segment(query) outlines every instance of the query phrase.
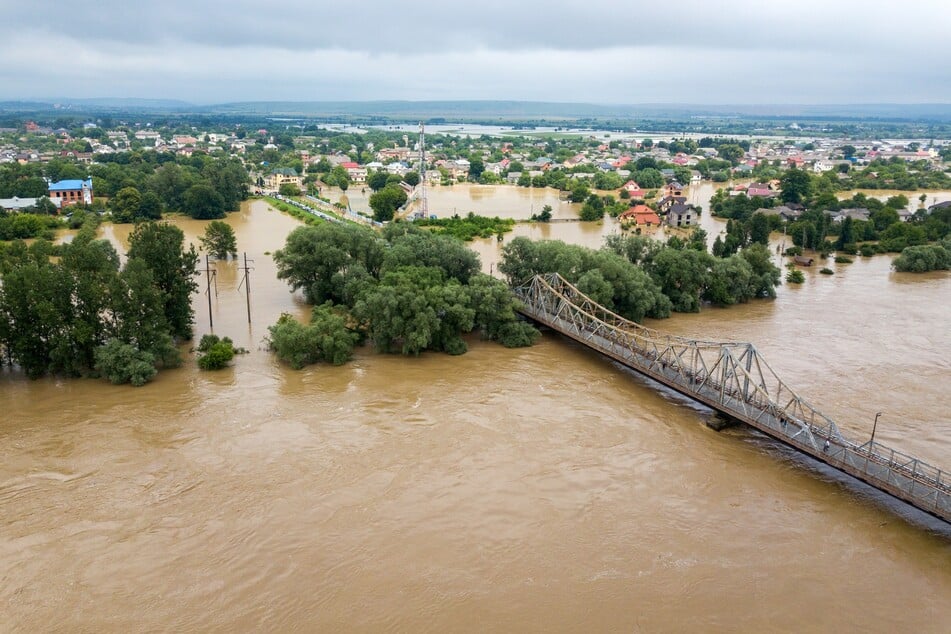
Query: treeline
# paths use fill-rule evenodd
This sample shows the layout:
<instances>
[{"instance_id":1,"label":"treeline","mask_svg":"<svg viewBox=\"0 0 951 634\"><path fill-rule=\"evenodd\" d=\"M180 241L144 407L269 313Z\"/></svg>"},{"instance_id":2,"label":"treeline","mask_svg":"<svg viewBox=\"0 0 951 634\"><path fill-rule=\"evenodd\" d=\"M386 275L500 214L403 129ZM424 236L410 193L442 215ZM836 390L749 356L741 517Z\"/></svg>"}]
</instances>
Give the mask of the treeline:
<instances>
[{"instance_id":1,"label":"treeline","mask_svg":"<svg viewBox=\"0 0 951 634\"><path fill-rule=\"evenodd\" d=\"M481 273L478 256L457 239L433 234L410 223L392 223L380 234L355 225L325 223L296 229L289 235L285 247L274 254L279 278L288 280L293 290L302 290L307 301L316 306L309 324L302 324L286 315L270 328L270 345L279 357L296 367L322 360L337 364L349 359L353 346L368 338L379 351L416 355L428 349L462 355L468 348L463 336L473 331L509 347L529 346L540 336L532 326L517 319L515 299L504 283Z\"/></svg>"},{"instance_id":2,"label":"treeline","mask_svg":"<svg viewBox=\"0 0 951 634\"><path fill-rule=\"evenodd\" d=\"M843 185L850 189L893 189L910 191L922 189L944 189L951 188L951 176L939 169L934 169L928 161L907 161L899 157L892 157L888 159L878 159L871 162L861 170L854 170L849 173L849 177Z\"/></svg>"},{"instance_id":3,"label":"treeline","mask_svg":"<svg viewBox=\"0 0 951 634\"><path fill-rule=\"evenodd\" d=\"M951 270L951 237L946 237L943 241L937 244L924 245L907 247L901 253L893 262L894 268L900 272L914 272L918 273L939 270Z\"/></svg>"},{"instance_id":4,"label":"treeline","mask_svg":"<svg viewBox=\"0 0 951 634\"><path fill-rule=\"evenodd\" d=\"M449 218L428 218L413 220L415 225L428 228L431 232L441 235L448 235L464 241L470 241L477 237L488 238L495 236L501 239L504 233L511 231L515 225L515 220L507 218L477 216L473 212L469 212L465 217L454 215Z\"/></svg>"},{"instance_id":5,"label":"treeline","mask_svg":"<svg viewBox=\"0 0 951 634\"><path fill-rule=\"evenodd\" d=\"M132 222L159 218L164 211L181 212L197 219L223 218L226 212L238 210L241 201L247 199L249 192L249 176L240 159L215 157L198 152L189 157L168 153L146 151L118 153L101 157L101 163L90 166L95 196L110 196L110 208L115 222Z\"/></svg>"},{"instance_id":6,"label":"treeline","mask_svg":"<svg viewBox=\"0 0 951 634\"><path fill-rule=\"evenodd\" d=\"M130 234L127 263L121 267L119 255L108 241L95 239L95 223L86 223L71 243L55 246L43 239L27 247L21 240L4 246L0 252L0 355L3 363L21 368L32 379L48 374L71 376L105 376L115 383L130 382L138 386L152 378L159 367L176 366L180 361L174 341L191 338L193 317L190 296L197 286L193 278L197 256L193 247L185 249L182 230L167 224L143 223Z\"/></svg>"},{"instance_id":7,"label":"treeline","mask_svg":"<svg viewBox=\"0 0 951 634\"><path fill-rule=\"evenodd\" d=\"M44 197L48 195L47 178L51 181L92 177L95 199L91 209L99 212L110 211L115 222L123 223L161 219L163 212L181 212L198 219L222 218L229 211L236 211L249 194L249 176L242 162L235 158L215 157L198 152L189 157L166 152L135 151L101 155L98 163L87 166L57 159L45 164L12 164L0 166L0 197ZM0 240L6 234L16 238L35 237L50 226L37 226L36 220L19 220L16 227L3 231L4 222L0 222ZM54 214L58 210L47 200L41 200L34 214ZM27 228L36 225L36 230L27 236ZM109 198L108 204L102 202L101 197Z\"/></svg>"},{"instance_id":8,"label":"treeline","mask_svg":"<svg viewBox=\"0 0 951 634\"><path fill-rule=\"evenodd\" d=\"M930 212L921 207L906 221L902 221L898 211L909 208L910 200L904 195L891 196L884 202L859 192L850 198L839 200L835 193L843 187L832 174L814 175L800 169L789 169L783 175L779 195L773 198L749 197L744 194L732 196L724 189L717 190L710 202L712 214L746 225L756 220L756 210L792 203L803 205L806 209L794 220L785 222L776 215L766 215L770 231L784 229L796 247L828 253L836 249L852 255L860 251L864 255L889 252L900 252L907 247L941 240L951 232L951 210L940 208ZM847 209L868 209L869 219L847 218L833 222L832 213ZM918 199L923 205L926 195Z\"/></svg>"},{"instance_id":9,"label":"treeline","mask_svg":"<svg viewBox=\"0 0 951 634\"><path fill-rule=\"evenodd\" d=\"M503 260L498 267L513 286L523 284L536 274L557 272L597 302L631 320L640 321L645 317L665 318L672 312L698 312L703 301L722 306L740 303L756 297L775 297L775 286L780 282L780 271L770 261L768 248L761 244L752 244L729 257L716 257L706 252L704 236L697 232L695 239L683 241L676 238L664 243L642 236L608 236L604 248L596 250L556 241L534 241L516 237L503 248Z\"/></svg>"}]
</instances>

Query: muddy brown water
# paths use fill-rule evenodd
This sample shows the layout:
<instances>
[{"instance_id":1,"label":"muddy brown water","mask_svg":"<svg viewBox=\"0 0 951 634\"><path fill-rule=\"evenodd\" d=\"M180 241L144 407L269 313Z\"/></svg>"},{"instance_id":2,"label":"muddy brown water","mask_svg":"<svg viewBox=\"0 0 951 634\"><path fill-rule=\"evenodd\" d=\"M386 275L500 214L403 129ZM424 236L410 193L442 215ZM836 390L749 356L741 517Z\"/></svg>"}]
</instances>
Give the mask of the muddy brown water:
<instances>
[{"instance_id":1,"label":"muddy brown water","mask_svg":"<svg viewBox=\"0 0 951 634\"><path fill-rule=\"evenodd\" d=\"M902 506L806 463L791 452L741 427L717 434L702 424L712 414L549 332L531 349L511 350L474 340L461 358L432 353L410 360L361 350L350 365L290 371L262 348L266 327L285 311L304 318L308 309L276 279L268 252L280 247L296 222L255 201L229 219L252 264L252 325L248 325L236 264L219 262L214 331L251 350L222 373L199 373L192 359L139 390L95 380L28 380L7 370L0 378L0 626L2 631L903 631L946 632L951 618L951 532ZM855 436L867 435L875 412L883 411L876 438L951 467L951 424L947 416L951 383L951 275L910 276L890 272L887 257L839 265L831 278L809 269L805 286L780 289L779 298L650 324L676 333L755 341L772 367ZM197 335L208 332L206 298L195 296ZM191 237L202 232L203 222L176 220ZM121 245L128 229L107 226L104 233Z\"/></svg>"}]
</instances>

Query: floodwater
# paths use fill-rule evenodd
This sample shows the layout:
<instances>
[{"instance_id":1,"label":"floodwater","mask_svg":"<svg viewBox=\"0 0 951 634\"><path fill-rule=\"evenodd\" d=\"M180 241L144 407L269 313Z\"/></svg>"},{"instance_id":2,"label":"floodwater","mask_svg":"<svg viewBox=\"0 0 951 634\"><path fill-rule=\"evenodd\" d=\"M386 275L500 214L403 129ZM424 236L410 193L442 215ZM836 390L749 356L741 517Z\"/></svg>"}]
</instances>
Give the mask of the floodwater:
<instances>
[{"instance_id":1,"label":"floodwater","mask_svg":"<svg viewBox=\"0 0 951 634\"><path fill-rule=\"evenodd\" d=\"M427 354L413 360L360 350L349 365L291 371L274 360L261 344L267 328L284 311L303 317L308 311L277 279L270 256L296 222L254 201L228 218L252 260L250 326L236 263L217 263L217 297L211 289L215 330L251 350L223 372L200 373L192 359L140 389L93 380L28 380L10 370L0 373L0 631L899 631L946 632L951 618L951 529L838 476L741 427L717 434L703 425L712 414L549 332L532 349L512 350L473 340L466 356ZM650 324L679 333L753 341L783 377L855 435L868 434L875 411L882 411L876 438L951 468L951 425L947 418L951 380L951 275L910 276L890 272L888 257L835 266L831 277L808 271L806 285L781 289L779 298ZM196 294L196 334L209 332L207 298ZM205 224L180 218L176 222L193 238ZM115 227L105 233L121 245L128 228Z\"/></svg>"}]
</instances>

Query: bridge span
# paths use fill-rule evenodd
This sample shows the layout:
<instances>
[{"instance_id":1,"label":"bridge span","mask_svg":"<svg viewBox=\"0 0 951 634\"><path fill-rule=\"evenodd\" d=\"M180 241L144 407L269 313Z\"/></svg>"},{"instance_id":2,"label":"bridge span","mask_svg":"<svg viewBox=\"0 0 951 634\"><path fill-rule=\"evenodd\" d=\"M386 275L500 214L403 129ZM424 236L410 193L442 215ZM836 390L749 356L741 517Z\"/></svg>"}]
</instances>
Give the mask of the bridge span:
<instances>
[{"instance_id":1,"label":"bridge span","mask_svg":"<svg viewBox=\"0 0 951 634\"><path fill-rule=\"evenodd\" d=\"M951 474L878 442L857 443L843 436L834 421L802 398L773 371L752 344L695 340L666 334L625 319L593 301L557 274L537 275L514 291L523 304L519 312L527 317L583 344L666 386L731 418L743 422L808 455L951 524Z\"/></svg>"}]
</instances>

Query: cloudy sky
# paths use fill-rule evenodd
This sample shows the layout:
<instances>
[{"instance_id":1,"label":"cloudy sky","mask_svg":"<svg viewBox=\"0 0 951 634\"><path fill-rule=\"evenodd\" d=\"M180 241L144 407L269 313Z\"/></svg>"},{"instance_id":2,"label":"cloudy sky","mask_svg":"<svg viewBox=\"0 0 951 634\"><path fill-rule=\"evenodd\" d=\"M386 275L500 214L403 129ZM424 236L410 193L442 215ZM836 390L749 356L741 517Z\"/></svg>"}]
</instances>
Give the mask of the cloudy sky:
<instances>
[{"instance_id":1,"label":"cloudy sky","mask_svg":"<svg viewBox=\"0 0 951 634\"><path fill-rule=\"evenodd\" d=\"M199 103L272 100L419 100L504 99L612 104L665 103L712 104L951 103L951 68L948 42L951 8L949 0L684 0L669 2L633 0L482 0L462 3L409 0L0 0L0 99L116 97L167 98Z\"/></svg>"}]
</instances>

